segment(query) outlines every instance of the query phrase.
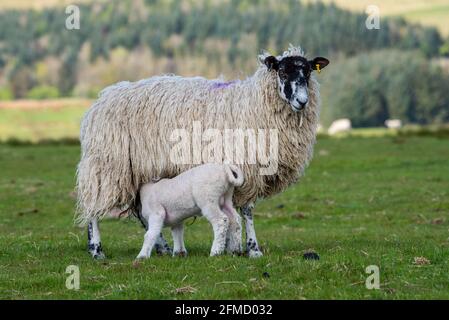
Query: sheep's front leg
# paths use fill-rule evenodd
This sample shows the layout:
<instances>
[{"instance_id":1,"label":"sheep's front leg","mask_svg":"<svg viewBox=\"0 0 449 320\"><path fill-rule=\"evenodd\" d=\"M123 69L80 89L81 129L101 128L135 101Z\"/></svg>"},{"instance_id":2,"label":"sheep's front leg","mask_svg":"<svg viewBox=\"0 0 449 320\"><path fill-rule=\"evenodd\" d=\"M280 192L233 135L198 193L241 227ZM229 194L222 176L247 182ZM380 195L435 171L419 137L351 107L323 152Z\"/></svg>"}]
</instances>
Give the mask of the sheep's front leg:
<instances>
[{"instance_id":1,"label":"sheep's front leg","mask_svg":"<svg viewBox=\"0 0 449 320\"><path fill-rule=\"evenodd\" d=\"M162 233L161 232L156 240L155 246L155 250L158 255L172 255L172 251L173 252L171 248L167 242L164 238Z\"/></svg>"},{"instance_id":2,"label":"sheep's front leg","mask_svg":"<svg viewBox=\"0 0 449 320\"><path fill-rule=\"evenodd\" d=\"M99 227L97 218L93 218L89 223L87 232L88 238L88 251L92 256L95 259L103 259L106 257L105 256L102 249L101 242Z\"/></svg>"},{"instance_id":3,"label":"sheep's front leg","mask_svg":"<svg viewBox=\"0 0 449 320\"><path fill-rule=\"evenodd\" d=\"M253 206L251 203L242 207L241 208L241 213L245 220L246 242L246 251L249 257L254 258L263 256L263 254L259 247L256 236L255 228L254 225L252 212Z\"/></svg>"},{"instance_id":4,"label":"sheep's front leg","mask_svg":"<svg viewBox=\"0 0 449 320\"><path fill-rule=\"evenodd\" d=\"M223 253L225 249L226 243L226 238L227 232L229 225L229 219L224 212L222 212L218 205L211 205L206 207L202 209L203 216L210 222L213 228L214 234L214 238L210 254L212 256L219 255Z\"/></svg>"},{"instance_id":5,"label":"sheep's front leg","mask_svg":"<svg viewBox=\"0 0 449 320\"><path fill-rule=\"evenodd\" d=\"M184 227L183 223L179 224L179 225L172 227L172 233L174 249L173 250L173 256L179 256L183 257L187 256L187 251L184 244Z\"/></svg>"}]
</instances>

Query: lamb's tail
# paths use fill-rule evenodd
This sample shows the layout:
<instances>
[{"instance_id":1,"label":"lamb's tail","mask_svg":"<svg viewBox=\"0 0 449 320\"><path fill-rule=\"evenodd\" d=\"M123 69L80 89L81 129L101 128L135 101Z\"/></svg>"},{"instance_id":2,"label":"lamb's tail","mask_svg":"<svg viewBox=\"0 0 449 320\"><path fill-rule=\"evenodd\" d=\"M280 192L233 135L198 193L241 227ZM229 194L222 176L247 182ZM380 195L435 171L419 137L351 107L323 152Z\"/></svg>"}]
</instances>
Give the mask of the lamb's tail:
<instances>
[{"instance_id":1,"label":"lamb's tail","mask_svg":"<svg viewBox=\"0 0 449 320\"><path fill-rule=\"evenodd\" d=\"M244 180L244 176L242 170L238 167L234 165L230 164L225 164L225 170L227 174L228 178L228 181L233 185L237 187L239 187L243 184Z\"/></svg>"}]
</instances>

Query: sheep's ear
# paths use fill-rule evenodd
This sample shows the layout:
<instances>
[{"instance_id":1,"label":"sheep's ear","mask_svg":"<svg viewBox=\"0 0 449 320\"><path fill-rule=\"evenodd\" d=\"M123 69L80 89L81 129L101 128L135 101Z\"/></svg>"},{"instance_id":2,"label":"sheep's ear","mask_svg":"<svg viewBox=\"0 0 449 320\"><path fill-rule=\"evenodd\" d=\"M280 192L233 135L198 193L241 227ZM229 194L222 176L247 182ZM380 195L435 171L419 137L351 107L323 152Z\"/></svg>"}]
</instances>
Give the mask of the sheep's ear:
<instances>
[{"instance_id":1,"label":"sheep's ear","mask_svg":"<svg viewBox=\"0 0 449 320\"><path fill-rule=\"evenodd\" d=\"M310 65L313 70L318 70L316 71L320 72L320 70L324 68L329 64L329 60L323 57L317 57L312 60L309 60Z\"/></svg>"},{"instance_id":2,"label":"sheep's ear","mask_svg":"<svg viewBox=\"0 0 449 320\"><path fill-rule=\"evenodd\" d=\"M269 56L265 58L264 63L267 66L268 70L274 70L278 71L279 67L279 62L276 57L272 56Z\"/></svg>"}]
</instances>

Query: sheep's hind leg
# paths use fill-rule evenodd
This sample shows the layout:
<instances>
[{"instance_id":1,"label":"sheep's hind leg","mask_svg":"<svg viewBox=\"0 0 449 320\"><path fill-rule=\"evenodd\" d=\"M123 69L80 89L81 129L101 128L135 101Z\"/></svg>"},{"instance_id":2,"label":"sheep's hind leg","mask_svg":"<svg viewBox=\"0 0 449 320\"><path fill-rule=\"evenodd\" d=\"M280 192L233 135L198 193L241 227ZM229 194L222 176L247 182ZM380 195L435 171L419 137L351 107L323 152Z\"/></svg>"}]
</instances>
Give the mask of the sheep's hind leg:
<instances>
[{"instance_id":1,"label":"sheep's hind leg","mask_svg":"<svg viewBox=\"0 0 449 320\"><path fill-rule=\"evenodd\" d=\"M99 229L98 222L97 218L93 218L89 223L87 232L88 236L88 250L94 259L103 259L106 257L105 256L102 249Z\"/></svg>"},{"instance_id":2,"label":"sheep's hind leg","mask_svg":"<svg viewBox=\"0 0 449 320\"><path fill-rule=\"evenodd\" d=\"M246 242L246 252L250 258L255 258L263 256L263 254L259 247L256 236L252 213L253 205L246 205L241 208L241 213L245 220Z\"/></svg>"},{"instance_id":3,"label":"sheep's hind leg","mask_svg":"<svg viewBox=\"0 0 449 320\"><path fill-rule=\"evenodd\" d=\"M173 256L178 256L183 257L187 256L187 251L184 244L184 235L183 237L184 231L184 227L183 223L180 224L173 227L172 228L172 234L174 246L173 252Z\"/></svg>"}]
</instances>

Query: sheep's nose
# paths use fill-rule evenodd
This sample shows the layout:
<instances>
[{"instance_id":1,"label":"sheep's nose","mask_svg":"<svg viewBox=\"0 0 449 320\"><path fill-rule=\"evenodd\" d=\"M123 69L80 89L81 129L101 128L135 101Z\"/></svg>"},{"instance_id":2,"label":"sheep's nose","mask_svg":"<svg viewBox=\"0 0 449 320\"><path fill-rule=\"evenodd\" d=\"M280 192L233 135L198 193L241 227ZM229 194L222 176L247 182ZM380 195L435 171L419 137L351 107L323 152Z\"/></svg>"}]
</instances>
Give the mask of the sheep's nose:
<instances>
[{"instance_id":1,"label":"sheep's nose","mask_svg":"<svg viewBox=\"0 0 449 320\"><path fill-rule=\"evenodd\" d=\"M302 109L306 106L306 105L308 101L308 99L301 101L303 100L296 99L296 101L298 104L301 110Z\"/></svg>"}]
</instances>

